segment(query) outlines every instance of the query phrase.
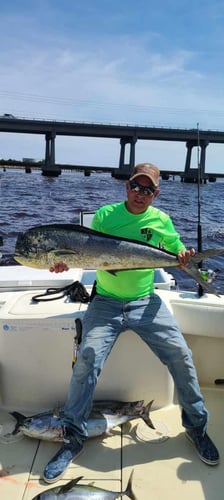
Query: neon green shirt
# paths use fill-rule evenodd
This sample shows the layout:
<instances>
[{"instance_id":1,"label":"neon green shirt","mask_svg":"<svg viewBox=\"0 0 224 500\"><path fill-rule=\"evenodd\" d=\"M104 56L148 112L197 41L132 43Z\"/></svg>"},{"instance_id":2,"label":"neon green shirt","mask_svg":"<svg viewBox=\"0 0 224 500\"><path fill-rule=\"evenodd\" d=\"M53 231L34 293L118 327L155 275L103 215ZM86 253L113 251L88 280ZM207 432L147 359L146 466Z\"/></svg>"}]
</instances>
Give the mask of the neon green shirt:
<instances>
[{"instance_id":1,"label":"neon green shirt","mask_svg":"<svg viewBox=\"0 0 224 500\"><path fill-rule=\"evenodd\" d=\"M157 208L150 206L144 213L136 215L131 213L126 209L125 202L104 206L97 210L92 221L92 229L115 236L133 239L167 250L176 254L180 251L185 250L185 247L181 241L178 233L177 233L169 216ZM117 272L115 275L105 271L97 270L97 293L107 296L122 300L134 300L153 293L154 289L154 269L142 269Z\"/></svg>"}]
</instances>

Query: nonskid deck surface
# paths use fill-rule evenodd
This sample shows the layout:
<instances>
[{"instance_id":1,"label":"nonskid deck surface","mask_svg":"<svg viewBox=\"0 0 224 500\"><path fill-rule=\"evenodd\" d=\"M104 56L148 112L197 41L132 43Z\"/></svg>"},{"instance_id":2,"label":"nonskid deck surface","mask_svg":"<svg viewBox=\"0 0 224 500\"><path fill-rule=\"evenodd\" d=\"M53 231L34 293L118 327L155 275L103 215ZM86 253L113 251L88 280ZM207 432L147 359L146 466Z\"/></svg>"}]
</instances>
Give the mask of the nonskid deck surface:
<instances>
[{"instance_id":1,"label":"nonskid deck surface","mask_svg":"<svg viewBox=\"0 0 224 500\"><path fill-rule=\"evenodd\" d=\"M193 497L199 500L223 500L223 466L222 462L224 455L223 416L224 395L223 388L202 388L206 403L210 413L209 434L219 448L221 459L221 464L214 467L208 466L201 462L196 453L193 446L186 438L180 422L180 408L175 405L151 412L151 417L158 431L148 431L140 419L124 425L121 430L119 426L108 436L101 438L90 439L85 444L83 453L77 458L76 462L71 464L63 479L54 485L63 484L76 477L83 476L82 482L87 484L94 481L95 486L116 491L125 490L130 473L134 468L133 489L138 500L188 500ZM59 448L61 444L40 441L26 437L4 444L3 433L12 427L12 417L5 412L0 412L0 459L1 463L0 480L0 500L30 500L43 490L49 489L53 486L45 484L41 478L44 467L48 461Z\"/></svg>"}]
</instances>

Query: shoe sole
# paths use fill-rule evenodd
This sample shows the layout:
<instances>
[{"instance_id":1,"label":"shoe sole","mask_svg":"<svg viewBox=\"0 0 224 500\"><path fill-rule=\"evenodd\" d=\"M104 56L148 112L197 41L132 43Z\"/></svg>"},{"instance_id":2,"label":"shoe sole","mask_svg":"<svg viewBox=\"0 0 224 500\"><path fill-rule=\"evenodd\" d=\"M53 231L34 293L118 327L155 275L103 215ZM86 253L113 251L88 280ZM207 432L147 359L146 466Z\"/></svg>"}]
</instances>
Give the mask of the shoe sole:
<instances>
[{"instance_id":1,"label":"shoe sole","mask_svg":"<svg viewBox=\"0 0 224 500\"><path fill-rule=\"evenodd\" d=\"M212 466L218 465L219 463L219 459L215 461L211 461L207 460L203 457L202 456L197 449L197 448L192 438L191 437L188 433L185 433L186 438L194 445L195 449L197 454L201 460L202 461L206 464Z\"/></svg>"},{"instance_id":2,"label":"shoe sole","mask_svg":"<svg viewBox=\"0 0 224 500\"><path fill-rule=\"evenodd\" d=\"M83 449L78 453L77 453L75 457L69 462L67 466L62 473L57 476L58 477L52 478L48 478L43 475L43 479L46 483L51 484L56 482L60 480L64 475L71 463L82 454L83 450Z\"/></svg>"}]
</instances>

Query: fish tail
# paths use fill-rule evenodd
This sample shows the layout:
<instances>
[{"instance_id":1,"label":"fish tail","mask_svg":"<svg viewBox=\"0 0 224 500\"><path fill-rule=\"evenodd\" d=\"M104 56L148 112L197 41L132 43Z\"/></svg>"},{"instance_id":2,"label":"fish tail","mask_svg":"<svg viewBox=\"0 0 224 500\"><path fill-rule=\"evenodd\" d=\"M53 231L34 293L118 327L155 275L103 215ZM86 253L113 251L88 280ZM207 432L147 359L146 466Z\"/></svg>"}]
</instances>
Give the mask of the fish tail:
<instances>
[{"instance_id":1,"label":"fish tail","mask_svg":"<svg viewBox=\"0 0 224 500\"><path fill-rule=\"evenodd\" d=\"M197 268L193 265L191 263L191 266L185 267L183 269L187 274L201 285L203 289L204 289L209 293L214 294L218 297L220 297L220 296L216 291L208 282L203 279L200 273Z\"/></svg>"},{"instance_id":2,"label":"fish tail","mask_svg":"<svg viewBox=\"0 0 224 500\"><path fill-rule=\"evenodd\" d=\"M132 500L137 500L137 498L134 493L132 489L132 481L133 477L134 469L133 469L130 475L128 482L127 487L124 493L124 494Z\"/></svg>"},{"instance_id":3,"label":"fish tail","mask_svg":"<svg viewBox=\"0 0 224 500\"><path fill-rule=\"evenodd\" d=\"M208 249L197 253L192 257L191 258L191 262L193 262L193 264L197 264L201 262L202 260L216 256L222 254L224 254L224 248L215 248L213 249Z\"/></svg>"},{"instance_id":4,"label":"fish tail","mask_svg":"<svg viewBox=\"0 0 224 500\"><path fill-rule=\"evenodd\" d=\"M150 428L155 429L155 427L151 420L150 416L150 412L152 404L153 404L154 400L153 400L147 404L147 405L143 407L143 411L141 412L140 416L144 421Z\"/></svg>"},{"instance_id":5,"label":"fish tail","mask_svg":"<svg viewBox=\"0 0 224 500\"><path fill-rule=\"evenodd\" d=\"M16 423L15 428L12 433L14 435L18 433L21 425L23 424L27 417L26 417L22 414L18 412L14 411L9 413L16 419Z\"/></svg>"}]
</instances>

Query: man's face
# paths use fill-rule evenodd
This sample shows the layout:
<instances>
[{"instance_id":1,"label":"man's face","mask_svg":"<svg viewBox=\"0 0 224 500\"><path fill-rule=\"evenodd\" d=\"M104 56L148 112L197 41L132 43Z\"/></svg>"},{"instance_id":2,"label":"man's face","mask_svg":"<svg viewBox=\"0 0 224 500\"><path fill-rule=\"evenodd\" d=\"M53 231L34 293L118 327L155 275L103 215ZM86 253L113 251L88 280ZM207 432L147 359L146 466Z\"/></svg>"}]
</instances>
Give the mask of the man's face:
<instances>
[{"instance_id":1,"label":"man's face","mask_svg":"<svg viewBox=\"0 0 224 500\"><path fill-rule=\"evenodd\" d=\"M146 176L142 175L133 180L133 184L137 186L136 190L131 188L132 182L130 185L130 180L126 182L127 199L126 203L126 207L128 210L130 212L137 215L141 213L145 212L149 205L151 205L156 196L159 194L159 189L153 187L152 181ZM154 192L148 194L142 191L141 187L151 188Z\"/></svg>"}]
</instances>

